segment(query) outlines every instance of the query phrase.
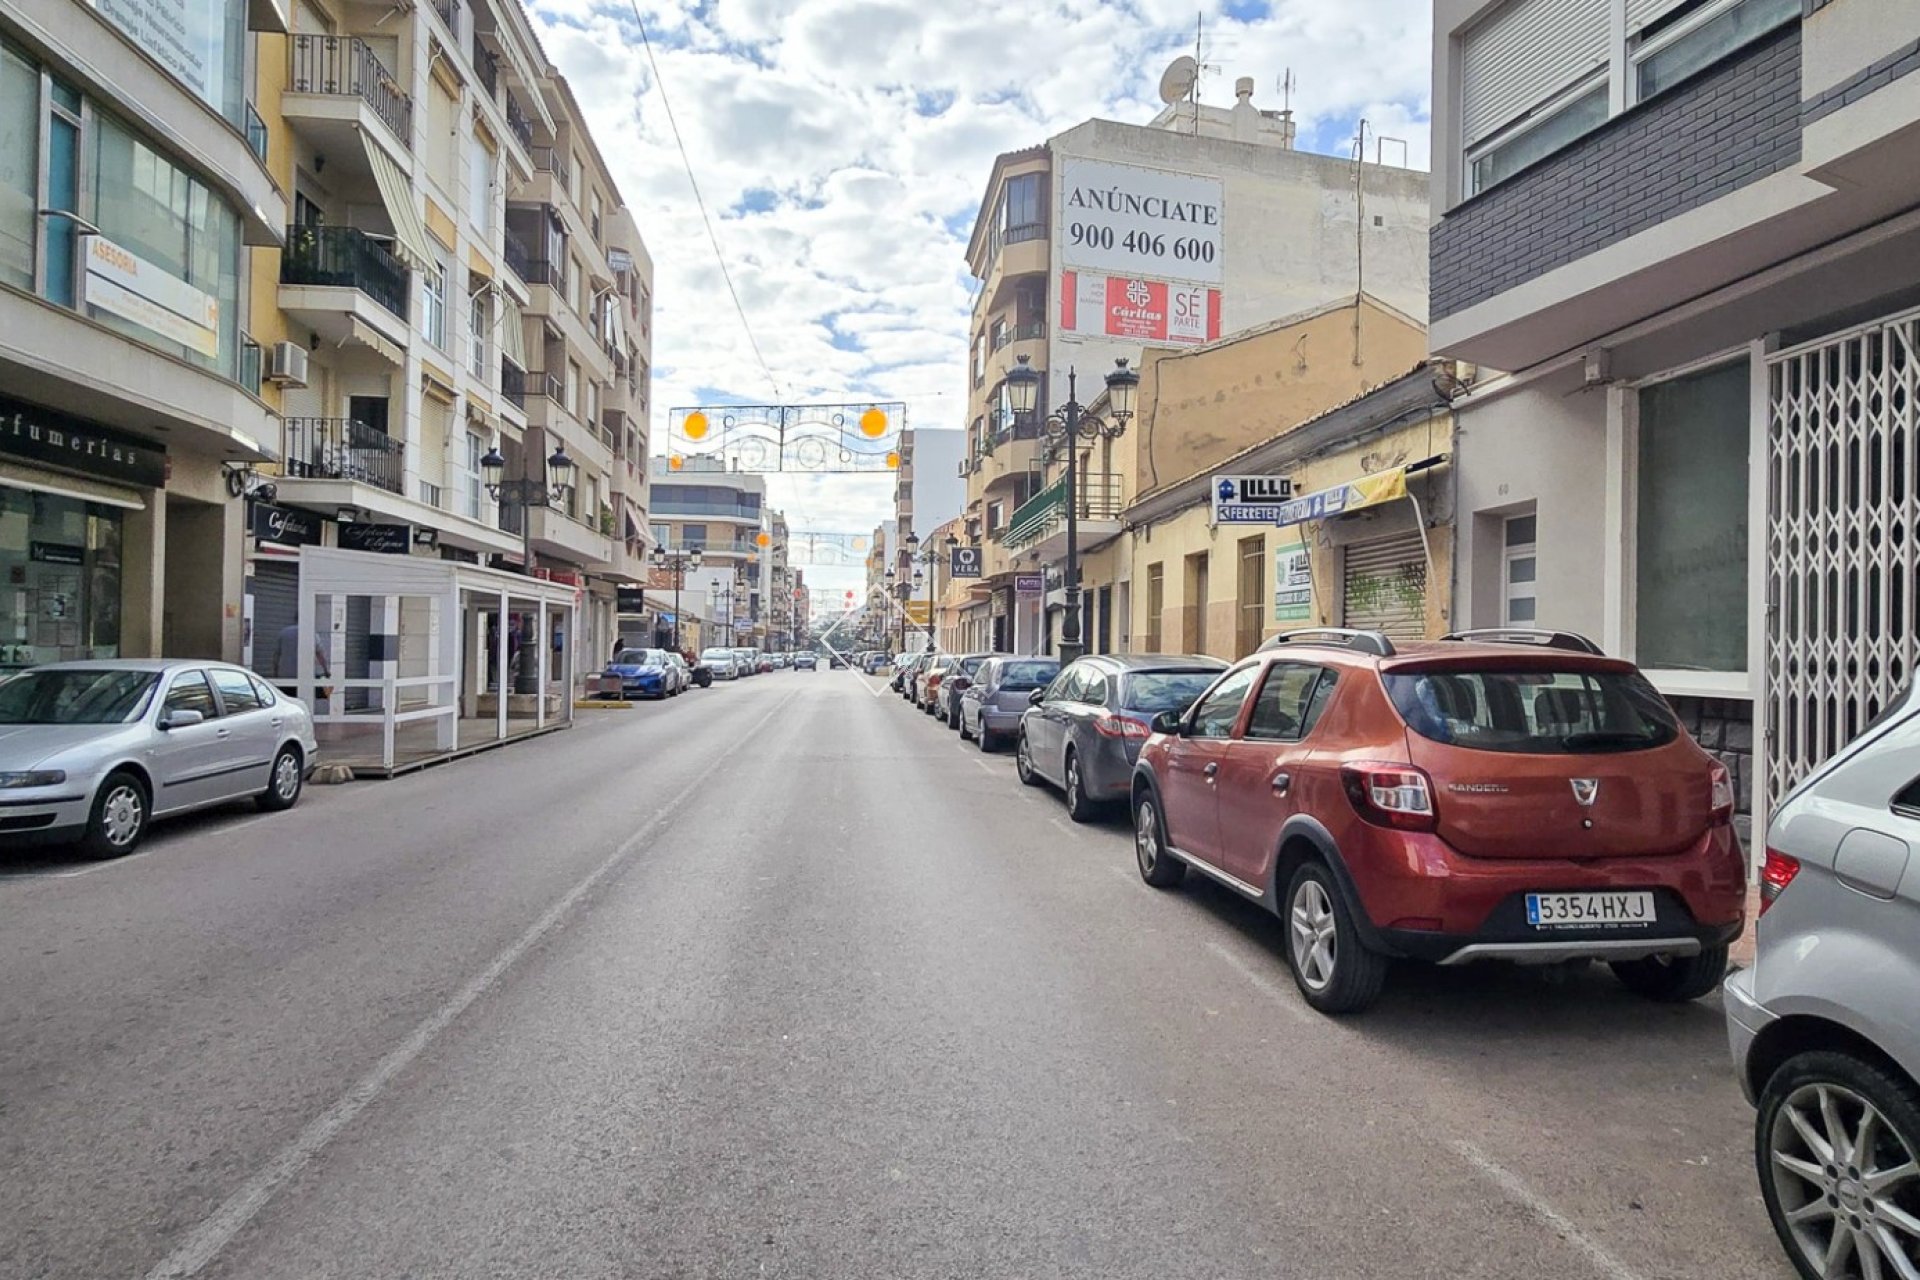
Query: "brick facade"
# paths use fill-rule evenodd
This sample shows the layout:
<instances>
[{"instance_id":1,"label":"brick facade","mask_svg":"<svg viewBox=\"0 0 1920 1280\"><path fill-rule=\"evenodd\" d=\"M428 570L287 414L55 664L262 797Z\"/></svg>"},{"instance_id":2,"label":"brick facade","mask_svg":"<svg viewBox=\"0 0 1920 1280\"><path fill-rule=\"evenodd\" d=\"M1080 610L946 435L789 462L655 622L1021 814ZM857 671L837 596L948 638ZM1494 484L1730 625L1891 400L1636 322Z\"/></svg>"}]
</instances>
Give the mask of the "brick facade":
<instances>
[{"instance_id":1,"label":"brick facade","mask_svg":"<svg viewBox=\"0 0 1920 1280\"><path fill-rule=\"evenodd\" d=\"M1843 107L1861 99L1896 80L1920 69L1920 38L1908 43L1853 75L1804 102L1801 109L1802 126L1809 125Z\"/></svg>"},{"instance_id":2,"label":"brick facade","mask_svg":"<svg viewBox=\"0 0 1920 1280\"><path fill-rule=\"evenodd\" d=\"M1800 155L1800 30L1795 24L1690 81L1622 115L1558 153L1454 209L1433 229L1431 240L1430 314L1436 319L1453 314L1797 163Z\"/></svg>"}]
</instances>

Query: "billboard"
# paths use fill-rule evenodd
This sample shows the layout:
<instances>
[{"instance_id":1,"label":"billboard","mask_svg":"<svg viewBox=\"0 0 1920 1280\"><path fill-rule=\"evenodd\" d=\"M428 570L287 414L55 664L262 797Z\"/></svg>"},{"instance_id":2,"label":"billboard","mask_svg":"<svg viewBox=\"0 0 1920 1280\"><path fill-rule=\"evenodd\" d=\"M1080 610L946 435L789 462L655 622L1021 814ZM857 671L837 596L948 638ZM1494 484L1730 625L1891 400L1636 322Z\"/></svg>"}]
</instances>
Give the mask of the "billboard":
<instances>
[{"instance_id":1,"label":"billboard","mask_svg":"<svg viewBox=\"0 0 1920 1280\"><path fill-rule=\"evenodd\" d=\"M1221 179L1064 156L1058 169L1059 227L1062 261L1069 267L1123 277L1149 277L1217 285L1223 281L1223 184Z\"/></svg>"},{"instance_id":2,"label":"billboard","mask_svg":"<svg viewBox=\"0 0 1920 1280\"><path fill-rule=\"evenodd\" d=\"M1218 339L1221 331L1221 291L1200 285L1091 274L1069 270L1061 273L1059 322L1062 334L1116 339L1166 345L1197 345Z\"/></svg>"}]
</instances>

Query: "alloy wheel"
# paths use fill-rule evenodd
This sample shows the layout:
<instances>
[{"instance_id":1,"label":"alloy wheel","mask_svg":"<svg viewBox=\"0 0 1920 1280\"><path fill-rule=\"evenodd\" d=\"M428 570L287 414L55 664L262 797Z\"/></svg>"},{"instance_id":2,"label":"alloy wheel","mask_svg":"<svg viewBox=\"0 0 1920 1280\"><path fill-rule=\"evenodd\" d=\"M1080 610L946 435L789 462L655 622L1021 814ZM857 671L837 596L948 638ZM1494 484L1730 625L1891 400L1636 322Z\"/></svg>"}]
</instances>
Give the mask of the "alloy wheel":
<instances>
[{"instance_id":1,"label":"alloy wheel","mask_svg":"<svg viewBox=\"0 0 1920 1280\"><path fill-rule=\"evenodd\" d=\"M1151 799L1140 801L1136 821L1136 856L1142 876L1151 876L1161 857L1159 842L1157 812Z\"/></svg>"},{"instance_id":2,"label":"alloy wheel","mask_svg":"<svg viewBox=\"0 0 1920 1280\"><path fill-rule=\"evenodd\" d=\"M276 762L274 776L274 787L277 795L283 801L291 801L297 793L300 781L300 770L298 760L291 751L281 753Z\"/></svg>"},{"instance_id":3,"label":"alloy wheel","mask_svg":"<svg viewBox=\"0 0 1920 1280\"><path fill-rule=\"evenodd\" d=\"M1789 1095L1776 1114L1768 1136L1769 1167L1782 1218L1803 1262L1820 1276L1906 1277L1920 1271L1920 1163L1908 1142L1872 1101L1844 1085L1823 1081L1804 1084Z\"/></svg>"},{"instance_id":4,"label":"alloy wheel","mask_svg":"<svg viewBox=\"0 0 1920 1280\"><path fill-rule=\"evenodd\" d=\"M1337 961L1337 929L1332 902L1326 890L1317 880L1304 879L1296 890L1290 910L1290 943L1296 970L1307 987L1314 991L1324 990L1332 981Z\"/></svg>"},{"instance_id":5,"label":"alloy wheel","mask_svg":"<svg viewBox=\"0 0 1920 1280\"><path fill-rule=\"evenodd\" d=\"M106 798L101 815L102 831L108 843L116 848L125 848L138 838L142 825L144 813L144 801L137 787L130 783L123 782L115 786Z\"/></svg>"}]
</instances>

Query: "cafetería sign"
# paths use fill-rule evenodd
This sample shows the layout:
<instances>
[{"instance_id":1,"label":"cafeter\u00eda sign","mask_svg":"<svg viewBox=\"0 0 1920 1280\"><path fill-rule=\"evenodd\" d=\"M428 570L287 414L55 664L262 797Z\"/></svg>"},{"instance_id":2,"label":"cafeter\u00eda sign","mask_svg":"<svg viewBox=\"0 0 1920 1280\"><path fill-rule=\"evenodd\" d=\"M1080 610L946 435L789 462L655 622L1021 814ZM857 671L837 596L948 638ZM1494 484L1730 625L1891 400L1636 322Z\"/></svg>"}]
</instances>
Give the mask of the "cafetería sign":
<instances>
[{"instance_id":1,"label":"cafeter\u00eda sign","mask_svg":"<svg viewBox=\"0 0 1920 1280\"><path fill-rule=\"evenodd\" d=\"M318 545L321 539L321 518L313 512L261 502L251 504L249 516L251 534L260 542L287 546Z\"/></svg>"},{"instance_id":2,"label":"cafeter\u00eda sign","mask_svg":"<svg viewBox=\"0 0 1920 1280\"><path fill-rule=\"evenodd\" d=\"M1219 285L1223 279L1223 182L1216 178L1093 161L1069 156L1061 161L1060 225L1064 266L1125 278L1145 277Z\"/></svg>"},{"instance_id":3,"label":"cafeter\u00eda sign","mask_svg":"<svg viewBox=\"0 0 1920 1280\"><path fill-rule=\"evenodd\" d=\"M76 472L141 487L160 488L167 482L165 450L114 433L61 412L0 396L0 455L11 455Z\"/></svg>"}]
</instances>

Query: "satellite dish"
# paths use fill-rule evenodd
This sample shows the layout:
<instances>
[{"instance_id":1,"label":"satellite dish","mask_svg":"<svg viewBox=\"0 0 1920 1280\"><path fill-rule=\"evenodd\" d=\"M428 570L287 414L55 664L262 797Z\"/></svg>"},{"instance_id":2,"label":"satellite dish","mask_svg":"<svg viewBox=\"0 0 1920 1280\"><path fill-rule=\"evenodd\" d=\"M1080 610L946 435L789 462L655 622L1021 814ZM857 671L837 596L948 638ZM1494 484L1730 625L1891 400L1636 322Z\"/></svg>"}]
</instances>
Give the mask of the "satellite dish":
<instances>
[{"instance_id":1,"label":"satellite dish","mask_svg":"<svg viewBox=\"0 0 1920 1280\"><path fill-rule=\"evenodd\" d=\"M1193 90L1199 74L1199 65L1192 56L1182 55L1174 60L1163 73L1159 86L1159 93L1163 103L1172 104L1187 99Z\"/></svg>"}]
</instances>

